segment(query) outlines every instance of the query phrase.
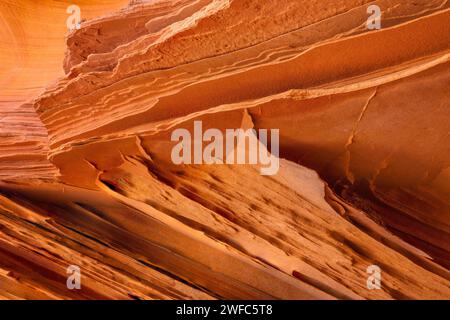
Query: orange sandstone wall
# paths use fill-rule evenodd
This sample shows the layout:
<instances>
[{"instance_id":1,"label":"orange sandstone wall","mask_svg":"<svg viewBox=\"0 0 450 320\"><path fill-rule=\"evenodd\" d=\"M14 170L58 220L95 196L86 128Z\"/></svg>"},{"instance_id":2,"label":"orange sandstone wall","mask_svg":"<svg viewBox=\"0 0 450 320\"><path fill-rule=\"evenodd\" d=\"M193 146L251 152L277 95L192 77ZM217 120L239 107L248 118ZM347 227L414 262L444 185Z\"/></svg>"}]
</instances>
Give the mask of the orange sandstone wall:
<instances>
[{"instance_id":1,"label":"orange sandstone wall","mask_svg":"<svg viewBox=\"0 0 450 320\"><path fill-rule=\"evenodd\" d=\"M449 1L357 0L322 1L298 0L204 0L106 1L1 1L0 6L0 58L0 76L0 298L11 299L450 299L450 111L449 107L450 9ZM201 121L204 129L280 129L280 168L274 176L261 176L258 164L193 165L173 164L171 135L177 128L193 131L195 121ZM67 266L80 266L83 288L72 291L66 286ZM382 11L381 30L367 29L367 7L375 3ZM68 5L78 4L83 19L79 30L67 31ZM367 287L367 267L377 265L382 273L382 286L375 291Z\"/></svg>"}]
</instances>

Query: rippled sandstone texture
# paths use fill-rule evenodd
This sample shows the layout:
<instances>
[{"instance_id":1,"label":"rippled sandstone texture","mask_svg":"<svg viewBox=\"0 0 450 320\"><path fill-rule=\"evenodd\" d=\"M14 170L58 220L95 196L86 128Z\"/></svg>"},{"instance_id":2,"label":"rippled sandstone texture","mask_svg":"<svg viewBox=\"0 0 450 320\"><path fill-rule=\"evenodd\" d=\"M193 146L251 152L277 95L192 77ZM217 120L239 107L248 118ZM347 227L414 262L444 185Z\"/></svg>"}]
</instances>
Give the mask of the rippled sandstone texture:
<instances>
[{"instance_id":1,"label":"rippled sandstone texture","mask_svg":"<svg viewBox=\"0 0 450 320\"><path fill-rule=\"evenodd\" d=\"M450 6L447 0L406 1L214 0L135 1L128 6L122 1L76 1L86 21L64 41L67 1L1 1L0 169L0 298L20 299L450 299L450 30ZM256 165L175 165L170 161L171 133L175 128L192 128L194 120L202 120L204 128L229 128L280 129L281 168L276 176L261 176ZM382 10L382 30L369 31L366 27L368 3L379 5ZM79 265L82 273L82 290L66 289L67 266ZM382 270L382 289L368 290L366 268L377 264Z\"/></svg>"}]
</instances>

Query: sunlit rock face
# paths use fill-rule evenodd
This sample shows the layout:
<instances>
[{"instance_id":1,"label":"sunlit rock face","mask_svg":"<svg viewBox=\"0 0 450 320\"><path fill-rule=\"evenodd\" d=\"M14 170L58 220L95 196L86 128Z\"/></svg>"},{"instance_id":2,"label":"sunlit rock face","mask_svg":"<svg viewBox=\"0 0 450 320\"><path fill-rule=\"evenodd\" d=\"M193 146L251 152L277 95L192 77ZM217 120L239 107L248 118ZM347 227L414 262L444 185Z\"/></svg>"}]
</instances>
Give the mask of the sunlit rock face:
<instances>
[{"instance_id":1,"label":"sunlit rock face","mask_svg":"<svg viewBox=\"0 0 450 320\"><path fill-rule=\"evenodd\" d=\"M0 298L12 299L450 299L450 62L450 4L443 0L396 1L224 0L102 1L5 1L0 4L0 85ZM274 176L261 175L259 164L175 164L172 157L174 129L192 131L200 120L204 130L251 129L279 129L279 169ZM82 21L79 29L67 31L68 5L79 5ZM368 30L369 4L381 7L381 29ZM81 289L69 289L67 267L78 266L81 273ZM375 289L369 285L371 265L381 271L381 286Z\"/></svg>"}]
</instances>

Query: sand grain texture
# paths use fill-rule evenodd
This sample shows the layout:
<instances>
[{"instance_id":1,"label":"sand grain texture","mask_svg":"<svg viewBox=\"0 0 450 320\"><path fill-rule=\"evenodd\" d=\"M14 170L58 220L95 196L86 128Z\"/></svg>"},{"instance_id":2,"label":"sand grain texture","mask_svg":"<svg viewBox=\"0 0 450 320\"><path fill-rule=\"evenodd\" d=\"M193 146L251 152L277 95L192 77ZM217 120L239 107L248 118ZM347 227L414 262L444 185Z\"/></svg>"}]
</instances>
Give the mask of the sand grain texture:
<instances>
[{"instance_id":1,"label":"sand grain texture","mask_svg":"<svg viewBox=\"0 0 450 320\"><path fill-rule=\"evenodd\" d=\"M0 5L0 172L0 299L450 299L450 4L443 0L381 0L377 1L355 0L320 1L302 0L220 0L100 1L78 1L84 20L81 29L66 33L66 1L1 1ZM193 129L193 122L201 120L204 128L280 129L280 170L276 176L262 176L256 165L174 165L171 161L171 132L177 128ZM382 30L369 31L366 27L368 5L377 4L382 10ZM67 266L78 265L82 271L82 290L66 289ZM382 289L368 291L366 268L376 264L382 269Z\"/></svg>"}]
</instances>

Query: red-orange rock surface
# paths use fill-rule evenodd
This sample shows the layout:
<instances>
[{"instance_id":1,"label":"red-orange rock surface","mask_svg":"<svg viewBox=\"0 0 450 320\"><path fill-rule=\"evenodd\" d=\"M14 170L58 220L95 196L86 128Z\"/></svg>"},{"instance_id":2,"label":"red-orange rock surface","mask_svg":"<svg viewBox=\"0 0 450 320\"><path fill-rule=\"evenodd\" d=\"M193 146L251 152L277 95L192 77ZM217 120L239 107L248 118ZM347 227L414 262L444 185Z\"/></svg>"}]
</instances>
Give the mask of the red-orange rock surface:
<instances>
[{"instance_id":1,"label":"red-orange rock surface","mask_svg":"<svg viewBox=\"0 0 450 320\"><path fill-rule=\"evenodd\" d=\"M0 299L450 299L450 2L443 0L341 0L332 2L304 0L187 0L135 1L129 5L120 0L73 1L80 6L83 19L80 29L66 34L67 1L4 1L0 5L0 87ZM280 170L275 176L262 176L256 165L173 165L171 134L176 128L192 129L194 121L201 120L204 128L280 129ZM377 4L382 10L382 29L370 31L366 27L368 4ZM69 290L66 286L68 265L81 266L82 290ZM366 269L375 264L382 270L382 289L368 290Z\"/></svg>"}]
</instances>

